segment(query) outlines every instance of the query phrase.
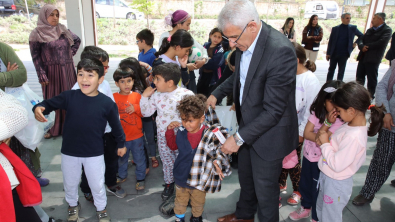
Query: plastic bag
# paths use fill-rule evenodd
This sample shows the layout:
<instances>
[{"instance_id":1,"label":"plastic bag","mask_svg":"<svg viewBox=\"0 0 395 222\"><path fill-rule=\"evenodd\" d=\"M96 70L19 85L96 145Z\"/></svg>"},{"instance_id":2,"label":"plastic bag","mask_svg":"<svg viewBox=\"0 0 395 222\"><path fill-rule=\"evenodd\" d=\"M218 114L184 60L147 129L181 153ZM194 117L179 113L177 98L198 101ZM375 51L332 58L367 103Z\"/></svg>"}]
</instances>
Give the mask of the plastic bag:
<instances>
[{"instance_id":1,"label":"plastic bag","mask_svg":"<svg viewBox=\"0 0 395 222\"><path fill-rule=\"evenodd\" d=\"M45 118L49 121L42 123L36 120L32 111L33 106L42 101L43 99L31 90L25 82L21 87L17 87L13 88L7 87L5 88L5 92L15 97L23 106L27 110L28 114L28 125L23 129L14 135L25 147L34 151L42 139L46 132L53 127L55 118L55 112L51 112L49 115L45 115Z\"/></svg>"},{"instance_id":2,"label":"plastic bag","mask_svg":"<svg viewBox=\"0 0 395 222\"><path fill-rule=\"evenodd\" d=\"M286 169L290 169L295 167L298 163L298 159L297 152L298 151L294 150L292 152L285 157L284 156L283 162L283 166L282 168Z\"/></svg>"},{"instance_id":3,"label":"plastic bag","mask_svg":"<svg viewBox=\"0 0 395 222\"><path fill-rule=\"evenodd\" d=\"M219 120L221 125L228 129L228 132L230 135L235 134L238 128L237 120L236 116L236 112L232 110L230 111L231 106L216 106L215 111Z\"/></svg>"}]
</instances>

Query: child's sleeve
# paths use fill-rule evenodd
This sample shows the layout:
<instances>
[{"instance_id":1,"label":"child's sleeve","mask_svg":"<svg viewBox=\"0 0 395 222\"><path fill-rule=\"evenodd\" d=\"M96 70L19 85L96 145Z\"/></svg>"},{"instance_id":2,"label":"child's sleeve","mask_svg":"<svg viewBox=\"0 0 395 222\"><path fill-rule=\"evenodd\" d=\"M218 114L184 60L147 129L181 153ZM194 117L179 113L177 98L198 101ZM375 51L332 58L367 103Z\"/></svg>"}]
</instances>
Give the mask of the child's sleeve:
<instances>
[{"instance_id":1,"label":"child's sleeve","mask_svg":"<svg viewBox=\"0 0 395 222\"><path fill-rule=\"evenodd\" d=\"M132 104L134 108L135 112L133 113L136 113L139 117L143 117L143 115L142 115L140 106L141 96L139 93L133 93L135 97L136 98L135 103Z\"/></svg>"},{"instance_id":2,"label":"child's sleeve","mask_svg":"<svg viewBox=\"0 0 395 222\"><path fill-rule=\"evenodd\" d=\"M311 105L316 97L321 87L321 86L318 79L315 77L313 78L311 78L307 84L308 84L305 88L306 108L304 111L303 118L299 126L299 136L303 137L304 133L304 130L309 119L311 114L310 113L310 109Z\"/></svg>"},{"instance_id":3,"label":"child's sleeve","mask_svg":"<svg viewBox=\"0 0 395 222\"><path fill-rule=\"evenodd\" d=\"M203 67L204 69L215 70L219 68L224 58L224 52L222 46L213 56Z\"/></svg>"},{"instance_id":4,"label":"child's sleeve","mask_svg":"<svg viewBox=\"0 0 395 222\"><path fill-rule=\"evenodd\" d=\"M185 86L189 83L190 79L188 68L181 68L181 78L182 82Z\"/></svg>"},{"instance_id":5,"label":"child's sleeve","mask_svg":"<svg viewBox=\"0 0 395 222\"><path fill-rule=\"evenodd\" d=\"M333 123L331 127L330 126L329 130L331 133L335 133L336 130L344 124L344 122L342 122L338 117L335 122L336 123Z\"/></svg>"},{"instance_id":6,"label":"child's sleeve","mask_svg":"<svg viewBox=\"0 0 395 222\"><path fill-rule=\"evenodd\" d=\"M156 98L158 93L156 91L150 98L142 96L140 100L140 107L141 113L143 117L149 117L153 115L157 109L156 104Z\"/></svg>"},{"instance_id":7,"label":"child's sleeve","mask_svg":"<svg viewBox=\"0 0 395 222\"><path fill-rule=\"evenodd\" d=\"M176 136L174 132L174 129L168 130L170 129L168 129L165 134L166 142L167 142L167 146L172 150L173 150L173 151L178 149L176 142Z\"/></svg>"},{"instance_id":8,"label":"child's sleeve","mask_svg":"<svg viewBox=\"0 0 395 222\"><path fill-rule=\"evenodd\" d=\"M45 115L47 115L53 111L60 109L66 110L67 112L68 102L68 96L71 91L66 91L50 99L44 100L41 102L35 105L32 110L34 114L36 107L40 106L45 108L44 112L42 113Z\"/></svg>"},{"instance_id":9,"label":"child's sleeve","mask_svg":"<svg viewBox=\"0 0 395 222\"><path fill-rule=\"evenodd\" d=\"M321 150L324 163L328 165L329 168L338 173L341 172L351 165L354 162L355 158L360 151L362 147L357 138L358 137L344 136L340 142L337 153L330 143L326 143L321 145Z\"/></svg>"},{"instance_id":10,"label":"child's sleeve","mask_svg":"<svg viewBox=\"0 0 395 222\"><path fill-rule=\"evenodd\" d=\"M108 114L107 119L108 122L112 130L112 133L114 137L117 144L117 148L121 148L125 147L125 136L119 117L118 108L116 104L114 102Z\"/></svg>"},{"instance_id":11,"label":"child's sleeve","mask_svg":"<svg viewBox=\"0 0 395 222\"><path fill-rule=\"evenodd\" d=\"M145 68L148 74L148 75L152 75L153 71L151 66L156 57L154 58L153 59L151 63L150 62L151 65L146 64L148 65L140 65Z\"/></svg>"}]
</instances>

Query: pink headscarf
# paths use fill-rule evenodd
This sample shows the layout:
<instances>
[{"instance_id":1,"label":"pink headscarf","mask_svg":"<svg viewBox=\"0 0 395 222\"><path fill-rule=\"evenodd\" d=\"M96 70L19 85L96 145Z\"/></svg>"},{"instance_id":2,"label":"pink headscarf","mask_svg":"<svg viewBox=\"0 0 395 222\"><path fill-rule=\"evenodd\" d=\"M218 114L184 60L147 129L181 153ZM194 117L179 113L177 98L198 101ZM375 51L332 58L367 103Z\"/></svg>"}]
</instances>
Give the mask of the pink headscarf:
<instances>
[{"instance_id":1,"label":"pink headscarf","mask_svg":"<svg viewBox=\"0 0 395 222\"><path fill-rule=\"evenodd\" d=\"M170 26L174 25L175 24L179 24L184 22L191 17L186 11L182 10L178 10L176 11L171 13L165 17L165 23Z\"/></svg>"},{"instance_id":2,"label":"pink headscarf","mask_svg":"<svg viewBox=\"0 0 395 222\"><path fill-rule=\"evenodd\" d=\"M63 34L66 36L69 41L70 45L74 45L74 41L72 36L69 30L62 24L58 23L58 25L54 26L50 25L47 20L47 19L54 10L58 10L59 13L59 9L55 6L50 4L46 4L41 8L38 19L37 26L31 33L29 39L29 41L33 42L37 42L44 43L51 42L59 39L59 37Z\"/></svg>"}]
</instances>

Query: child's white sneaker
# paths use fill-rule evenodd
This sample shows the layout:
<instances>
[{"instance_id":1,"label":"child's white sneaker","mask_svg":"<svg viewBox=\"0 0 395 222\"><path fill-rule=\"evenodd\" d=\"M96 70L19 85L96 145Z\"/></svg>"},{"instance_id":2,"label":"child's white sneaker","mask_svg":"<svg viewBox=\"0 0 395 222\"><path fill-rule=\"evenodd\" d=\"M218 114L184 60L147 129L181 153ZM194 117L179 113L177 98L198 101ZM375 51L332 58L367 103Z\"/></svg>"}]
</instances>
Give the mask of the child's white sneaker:
<instances>
[{"instance_id":1,"label":"child's white sneaker","mask_svg":"<svg viewBox=\"0 0 395 222\"><path fill-rule=\"evenodd\" d=\"M108 215L106 209L103 210L98 212L96 212L96 213L99 220L99 222L110 222L111 220L111 219Z\"/></svg>"},{"instance_id":2,"label":"child's white sneaker","mask_svg":"<svg viewBox=\"0 0 395 222\"><path fill-rule=\"evenodd\" d=\"M80 204L78 202L78 205L73 207L70 207L69 205L68 212L68 220L66 221L71 222L78 222L79 216L79 212L81 208Z\"/></svg>"}]
</instances>

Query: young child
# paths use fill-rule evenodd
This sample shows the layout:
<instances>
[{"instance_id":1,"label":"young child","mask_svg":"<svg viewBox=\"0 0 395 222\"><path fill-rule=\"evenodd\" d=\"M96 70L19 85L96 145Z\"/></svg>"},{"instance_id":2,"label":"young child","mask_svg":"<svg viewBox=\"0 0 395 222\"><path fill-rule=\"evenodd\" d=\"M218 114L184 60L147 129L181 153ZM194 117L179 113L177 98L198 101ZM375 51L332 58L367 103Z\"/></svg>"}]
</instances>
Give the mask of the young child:
<instances>
[{"instance_id":1,"label":"young child","mask_svg":"<svg viewBox=\"0 0 395 222\"><path fill-rule=\"evenodd\" d=\"M148 157L150 158L152 163L152 167L155 168L159 166L159 163L156 157L156 150L155 133L154 126L153 117L143 117L142 119L143 129L146 141L145 144L145 148L147 152L147 157L146 174L149 170L149 162ZM119 66L122 70L124 68L128 68L133 69L136 77L133 87L136 89L132 91L142 94L148 86L146 81L146 77L143 73L143 71L147 71L146 67L142 67L138 60L132 57L124 59L120 62Z\"/></svg>"},{"instance_id":2,"label":"young child","mask_svg":"<svg viewBox=\"0 0 395 222\"><path fill-rule=\"evenodd\" d=\"M154 69L155 67L164 63L173 63L178 65L181 69L181 81L174 84L185 88L189 81L189 73L187 65L189 52L194 42L192 36L186 31L182 29L179 29L171 36L167 38L163 39L162 44L158 52L154 54L159 58L154 61L153 65Z\"/></svg>"},{"instance_id":3,"label":"young child","mask_svg":"<svg viewBox=\"0 0 395 222\"><path fill-rule=\"evenodd\" d=\"M140 52L138 56L138 60L146 63L151 66L152 66L153 62L156 58L155 54L157 49L153 48L154 36L154 34L148 29L143 29L143 30L136 34L136 42Z\"/></svg>"},{"instance_id":4,"label":"young child","mask_svg":"<svg viewBox=\"0 0 395 222\"><path fill-rule=\"evenodd\" d=\"M116 86L120 89L118 93L114 93L114 98L117 105L121 121L122 127L125 133L126 139L126 146L127 150L126 155L119 158L118 167L118 182L120 183L125 181L127 177L128 161L129 153L132 152L134 161L136 165L136 177L137 181L135 186L136 190L141 190L145 189L146 161L144 148L144 144L140 106L141 95L135 91L134 83L137 79L136 74L131 68L119 68L115 71L113 76Z\"/></svg>"},{"instance_id":5,"label":"young child","mask_svg":"<svg viewBox=\"0 0 395 222\"><path fill-rule=\"evenodd\" d=\"M295 147L296 149L298 160L298 164L294 167L290 169L283 169L279 178L280 192L285 191L287 187L286 182L289 173L291 179L293 188L293 192L289 198L287 199L287 203L291 205L297 205L300 201L299 183L301 170L301 153L303 145L304 137L304 131L310 115L310 107L319 91L321 86L318 79L314 73L316 67L313 61L307 61L305 50L299 43L293 43L297 57L296 89L295 94L296 109L298 118L299 143L298 147Z\"/></svg>"},{"instance_id":6,"label":"young child","mask_svg":"<svg viewBox=\"0 0 395 222\"><path fill-rule=\"evenodd\" d=\"M108 123L105 129L104 139L104 149L105 171L105 178L106 190L111 193L120 198L124 198L126 196L126 192L124 190L121 186L117 184L117 179L116 175L118 171L118 157L114 151L116 148L116 144L114 136L111 132L112 130ZM109 56L107 52L99 47L93 46L86 46L81 54L81 59L92 59L92 58L100 60L102 63L104 68L104 72L103 76L105 76L108 71ZM88 201L93 203L94 201L88 182L84 169L82 171L80 187L82 192L84 193L84 196ZM109 97L113 102L114 99L109 82L107 80L103 80L99 86L98 91ZM81 89L78 82L73 86L72 90Z\"/></svg>"},{"instance_id":7,"label":"young child","mask_svg":"<svg viewBox=\"0 0 395 222\"><path fill-rule=\"evenodd\" d=\"M163 164L164 180L166 184L161 196L164 201L174 193L174 187L173 166L178 152L170 150L166 142L165 133L169 124L170 123L176 121L180 122L181 120L177 111L176 107L180 100L186 95L193 95L192 91L176 86L180 79L181 74L178 65L171 63L165 63L154 68L153 72L154 76L154 83L156 88L149 87L143 92L140 104L142 115L146 117L152 116L157 111L156 123L157 125L157 137L159 153Z\"/></svg>"},{"instance_id":8,"label":"young child","mask_svg":"<svg viewBox=\"0 0 395 222\"><path fill-rule=\"evenodd\" d=\"M78 221L80 206L78 199L78 184L80 180L82 165L86 174L92 194L94 198L94 202L97 212L97 216L100 222L109 222L110 218L106 211L107 200L104 183L105 166L104 157L104 146L103 139L107 122L111 127L115 139L118 155L122 156L126 153L125 140L125 136L119 118L118 110L116 104L108 97L98 91L98 86L104 81L104 68L101 61L95 59L82 59L77 66L77 79L80 89L67 91L63 92L57 96L39 103L33 107L33 111L37 120L41 122L47 122L44 116L55 110L62 109L67 111L64 128L63 139L61 151L61 166L63 174L63 181L66 201L69 205L68 212L68 221Z\"/></svg>"},{"instance_id":9,"label":"young child","mask_svg":"<svg viewBox=\"0 0 395 222\"><path fill-rule=\"evenodd\" d=\"M185 221L185 213L189 200L191 200L192 210L192 215L190 221L197 222L202 221L202 217L205 201L206 192L194 188L187 185L187 181L195 154L198 146L206 129L209 128L204 124L205 118L205 96L201 95L193 95L184 97L177 106L177 109L181 117L182 127L179 121L171 122L167 128L166 135L167 146L172 150L178 150L179 152L174 164L174 178L176 186L176 195L174 211L176 215L176 221ZM179 127L176 136L174 131L176 127Z\"/></svg>"},{"instance_id":10,"label":"young child","mask_svg":"<svg viewBox=\"0 0 395 222\"><path fill-rule=\"evenodd\" d=\"M318 166L321 171L319 182L319 194L317 200L317 214L319 221L324 222L342 221L342 211L348 202L352 192L353 182L352 177L359 169L365 161L366 157L367 136L374 136L383 127L383 120L385 109L383 105L379 107L370 105L371 98L369 92L360 84L354 82L350 82L337 89L332 99L333 103L337 111L334 115L340 115L340 117L346 124L342 125L331 137L327 131L320 131L317 142L321 148L322 155L319 160ZM369 107L371 111L371 122L369 128L366 125L366 119L365 114Z\"/></svg>"},{"instance_id":11,"label":"young child","mask_svg":"<svg viewBox=\"0 0 395 222\"><path fill-rule=\"evenodd\" d=\"M218 71L218 70L224 62L224 51L221 44L222 40L222 33L217 27L211 30L209 35L210 41L205 43L203 47L207 49L208 56L211 58L199 71L199 79L197 85L197 93L200 93L208 97L212 91L211 89L216 83L220 77L222 71Z\"/></svg>"},{"instance_id":12,"label":"young child","mask_svg":"<svg viewBox=\"0 0 395 222\"><path fill-rule=\"evenodd\" d=\"M289 215L291 220L295 221L312 216L312 222L318 221L316 210L316 204L318 193L317 184L320 173L318 166L318 161L321 156L321 150L316 143L316 138L318 131L329 129L329 134L333 134L343 123L336 115L333 115L336 111L331 99L337 89L341 87L344 83L341 81L332 81L324 84L318 94L314 101L311 105L310 110L311 114L306 125L304 132L304 138L305 138L303 154L303 163L301 171L301 175L299 185L299 189L301 196L301 207L300 207ZM329 123L325 123L326 120Z\"/></svg>"}]
</instances>

